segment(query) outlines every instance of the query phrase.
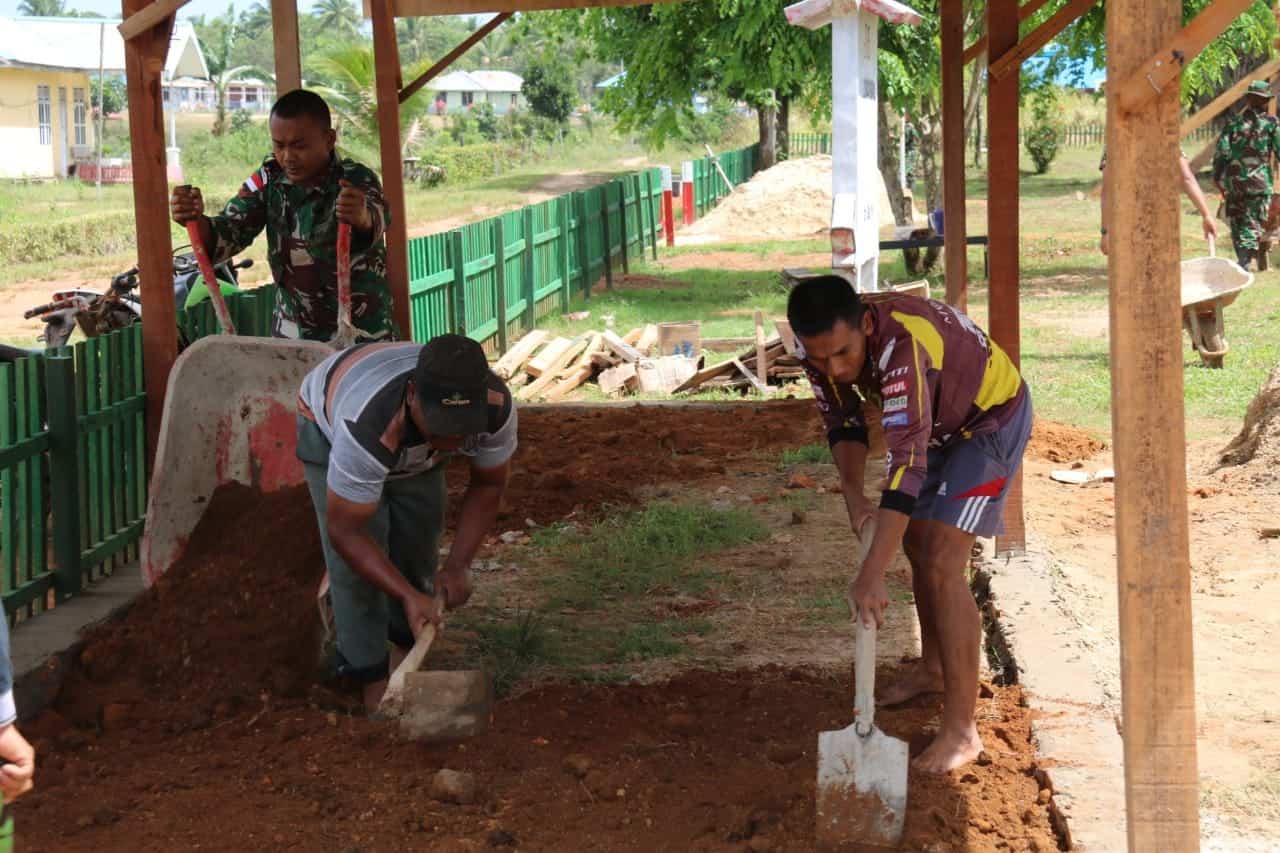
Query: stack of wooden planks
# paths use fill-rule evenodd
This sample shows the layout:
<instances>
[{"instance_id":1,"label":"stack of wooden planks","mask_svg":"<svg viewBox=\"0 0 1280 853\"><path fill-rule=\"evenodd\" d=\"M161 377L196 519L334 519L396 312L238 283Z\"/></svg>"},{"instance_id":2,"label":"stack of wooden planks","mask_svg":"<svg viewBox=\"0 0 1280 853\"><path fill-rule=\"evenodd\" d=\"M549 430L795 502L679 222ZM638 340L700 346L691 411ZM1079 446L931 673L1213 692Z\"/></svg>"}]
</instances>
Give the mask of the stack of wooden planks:
<instances>
[{"instance_id":1,"label":"stack of wooden planks","mask_svg":"<svg viewBox=\"0 0 1280 853\"><path fill-rule=\"evenodd\" d=\"M675 389L673 393L691 393L715 389L754 390L765 396L771 395L777 386L805 378L804 370L795 350L794 338L786 321L775 322L777 336L765 341L762 319L757 311L755 346L726 361L699 371Z\"/></svg>"}]
</instances>

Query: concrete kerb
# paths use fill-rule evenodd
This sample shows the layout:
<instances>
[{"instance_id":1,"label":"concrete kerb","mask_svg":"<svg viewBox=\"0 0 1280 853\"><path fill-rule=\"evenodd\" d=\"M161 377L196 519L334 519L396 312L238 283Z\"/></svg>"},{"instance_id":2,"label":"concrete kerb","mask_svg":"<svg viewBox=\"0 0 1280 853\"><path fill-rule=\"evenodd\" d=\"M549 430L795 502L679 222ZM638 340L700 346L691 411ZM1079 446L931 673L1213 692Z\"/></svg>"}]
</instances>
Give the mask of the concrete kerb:
<instances>
[{"instance_id":1,"label":"concrete kerb","mask_svg":"<svg viewBox=\"0 0 1280 853\"><path fill-rule=\"evenodd\" d=\"M1037 773L1041 786L1052 791L1048 808L1056 831L1067 849L1113 851L1127 848L1122 742L1116 716L1090 660L1088 644L1080 638L1079 624L1056 591L1052 557L1032 536L1026 555L993 557L993 542L984 543L984 557L976 561L974 584L983 610L988 645L1004 670L1022 686L1032 718L1032 739L1037 751Z\"/></svg>"},{"instance_id":2,"label":"concrete kerb","mask_svg":"<svg viewBox=\"0 0 1280 853\"><path fill-rule=\"evenodd\" d=\"M83 645L82 633L94 625L117 618L124 613L144 588L142 573L137 562L114 571L110 576L86 585L80 593L49 611L15 625L11 631L11 656L14 678L14 692L20 721L34 718L55 699L65 676Z\"/></svg>"}]
</instances>

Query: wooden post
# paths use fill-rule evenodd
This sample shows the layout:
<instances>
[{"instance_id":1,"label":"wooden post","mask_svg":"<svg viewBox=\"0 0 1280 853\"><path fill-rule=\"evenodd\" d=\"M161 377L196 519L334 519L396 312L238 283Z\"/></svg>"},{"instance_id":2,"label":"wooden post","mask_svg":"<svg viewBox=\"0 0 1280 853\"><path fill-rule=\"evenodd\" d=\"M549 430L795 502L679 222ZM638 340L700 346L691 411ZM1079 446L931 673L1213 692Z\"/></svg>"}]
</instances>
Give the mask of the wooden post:
<instances>
[{"instance_id":1,"label":"wooden post","mask_svg":"<svg viewBox=\"0 0 1280 853\"><path fill-rule=\"evenodd\" d=\"M158 439L169 374L177 355L176 307L173 297L171 234L170 230L163 109L161 98L162 75L174 20L169 16L160 24L124 42L132 160L132 178L141 298L147 305L147 321L143 326L143 360L147 413L146 417L148 460L153 460ZM149 0L124 0L122 8L124 19L148 5Z\"/></svg>"},{"instance_id":2,"label":"wooden post","mask_svg":"<svg viewBox=\"0 0 1280 853\"><path fill-rule=\"evenodd\" d=\"M499 346L500 352L505 354L508 348L507 331L507 316L505 231L502 214L492 218L492 230L495 266L494 270L495 292L495 304L497 313Z\"/></svg>"},{"instance_id":3,"label":"wooden post","mask_svg":"<svg viewBox=\"0 0 1280 853\"><path fill-rule=\"evenodd\" d=\"M654 197L653 176L652 172L647 170L644 174L643 179L644 207L645 219L653 261L658 259L658 236L659 230L654 208Z\"/></svg>"},{"instance_id":4,"label":"wooden post","mask_svg":"<svg viewBox=\"0 0 1280 853\"><path fill-rule=\"evenodd\" d=\"M584 191L576 191L573 196L575 205L576 221L576 235L580 269L584 298L589 300L591 291L594 281L591 273L590 252L589 248L587 208Z\"/></svg>"},{"instance_id":5,"label":"wooden post","mask_svg":"<svg viewBox=\"0 0 1280 853\"><path fill-rule=\"evenodd\" d=\"M1185 457L1184 386L1180 299L1180 217L1178 193L1179 80L1175 78L1134 113L1122 115L1117 99L1108 98L1107 122L1111 363L1120 654L1128 842L1130 851L1197 851L1199 843L1194 673ZM1109 80L1127 80L1179 29L1182 6L1173 0L1109 0L1106 11Z\"/></svg>"},{"instance_id":6,"label":"wooden post","mask_svg":"<svg viewBox=\"0 0 1280 853\"><path fill-rule=\"evenodd\" d=\"M466 278L463 235L461 229L456 229L450 232L450 241L451 249L450 254L454 279L453 297L451 303L453 307L453 322L451 332L462 335L467 333L466 312Z\"/></svg>"},{"instance_id":7,"label":"wooden post","mask_svg":"<svg viewBox=\"0 0 1280 853\"><path fill-rule=\"evenodd\" d=\"M963 57L964 17L962 0L942 0L941 13L942 134L943 159L945 284L947 302L961 311L967 311L967 235L965 177L964 70Z\"/></svg>"},{"instance_id":8,"label":"wooden post","mask_svg":"<svg viewBox=\"0 0 1280 853\"><path fill-rule=\"evenodd\" d=\"M399 102L400 68L392 5L393 0L371 0L372 24L375 60L377 110L378 119L383 189L391 220L386 230L387 256L387 276L393 303L393 314L401 336L411 336L409 296L408 243L399 122Z\"/></svg>"},{"instance_id":9,"label":"wooden post","mask_svg":"<svg viewBox=\"0 0 1280 853\"><path fill-rule=\"evenodd\" d=\"M302 87L298 21L297 0L270 0L271 12L277 97Z\"/></svg>"},{"instance_id":10,"label":"wooden post","mask_svg":"<svg viewBox=\"0 0 1280 853\"><path fill-rule=\"evenodd\" d=\"M1020 361L1019 281L1019 74L1014 71L999 79L993 74L988 76L988 180L989 296L989 330L992 337L1006 352L1016 366ZM992 64L1018 47L1018 0L989 0L986 16L990 60ZM1012 479L1004 513L1005 533L997 538L997 553L1021 553L1026 548L1022 495L1022 474L1020 470Z\"/></svg>"},{"instance_id":11,"label":"wooden post","mask_svg":"<svg viewBox=\"0 0 1280 853\"><path fill-rule=\"evenodd\" d=\"M768 364L765 329L764 328L763 311L758 310L754 312L755 330L756 374L760 384L764 386L768 386Z\"/></svg>"},{"instance_id":12,"label":"wooden post","mask_svg":"<svg viewBox=\"0 0 1280 853\"><path fill-rule=\"evenodd\" d=\"M571 213L570 209L573 199L571 194L561 196L557 199L560 234L559 254L562 272L560 294L561 313L568 313L571 297L572 280L571 267Z\"/></svg>"},{"instance_id":13,"label":"wooden post","mask_svg":"<svg viewBox=\"0 0 1280 853\"><path fill-rule=\"evenodd\" d=\"M627 189L631 178L625 177L617 182L620 189L619 219L621 238L621 256L623 275L629 275L629 260L628 256L630 247L628 228L627 199ZM606 189L606 208L608 194Z\"/></svg>"},{"instance_id":14,"label":"wooden post","mask_svg":"<svg viewBox=\"0 0 1280 853\"><path fill-rule=\"evenodd\" d=\"M536 326L536 294L537 290L534 239L535 231L533 206L525 206L522 219L525 242L525 248L522 260L522 292L526 303L523 320L523 332L531 331Z\"/></svg>"},{"instance_id":15,"label":"wooden post","mask_svg":"<svg viewBox=\"0 0 1280 853\"><path fill-rule=\"evenodd\" d=\"M600 221L603 238L603 251L604 271L607 290L613 290L612 247L609 208L609 184L601 185Z\"/></svg>"}]
</instances>

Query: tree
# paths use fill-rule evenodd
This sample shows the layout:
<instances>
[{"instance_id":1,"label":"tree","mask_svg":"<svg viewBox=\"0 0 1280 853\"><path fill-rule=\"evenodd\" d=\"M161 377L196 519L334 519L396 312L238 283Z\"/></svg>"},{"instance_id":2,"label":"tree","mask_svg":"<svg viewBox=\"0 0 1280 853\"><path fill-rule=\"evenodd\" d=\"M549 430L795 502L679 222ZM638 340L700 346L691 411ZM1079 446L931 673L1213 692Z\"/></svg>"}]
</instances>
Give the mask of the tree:
<instances>
[{"instance_id":1,"label":"tree","mask_svg":"<svg viewBox=\"0 0 1280 853\"><path fill-rule=\"evenodd\" d=\"M28 16L57 17L70 16L76 14L66 9L64 0L23 0L18 7L19 14Z\"/></svg>"},{"instance_id":2,"label":"tree","mask_svg":"<svg viewBox=\"0 0 1280 853\"><path fill-rule=\"evenodd\" d=\"M602 61L625 64L626 77L604 95L604 108L618 116L622 130L644 130L655 146L680 133L696 118L692 102L695 93L714 94L755 107L759 117L762 163L771 165L776 139L785 137L790 102L818 84L829 89L830 61L830 28L813 31L787 24L781 0L690 0L680 3L640 7L591 9L580 17L595 55Z\"/></svg>"},{"instance_id":3,"label":"tree","mask_svg":"<svg viewBox=\"0 0 1280 853\"><path fill-rule=\"evenodd\" d=\"M375 62L372 46L367 44L336 49L317 58L317 68L332 82L329 86L314 86L329 102L331 107L338 116L344 147L357 149L361 155L358 159L372 159L377 150L379 135L379 121L377 108ZM425 111L426 101L422 89L400 106L400 138L402 148L406 148L419 134L420 118ZM420 63L405 69L405 80L411 80L426 69L426 63Z\"/></svg>"},{"instance_id":4,"label":"tree","mask_svg":"<svg viewBox=\"0 0 1280 853\"><path fill-rule=\"evenodd\" d=\"M318 0L312 8L311 15L316 18L323 29L336 36L353 39L358 37L361 18L359 11L351 0Z\"/></svg>"},{"instance_id":5,"label":"tree","mask_svg":"<svg viewBox=\"0 0 1280 853\"><path fill-rule=\"evenodd\" d=\"M214 136L221 136L227 130L226 105L226 90L234 80L256 70L250 65L231 66L232 54L238 34L234 4L229 4L225 14L206 21L203 16L194 18L192 22L202 46L215 96L215 120L211 131Z\"/></svg>"},{"instance_id":6,"label":"tree","mask_svg":"<svg viewBox=\"0 0 1280 853\"><path fill-rule=\"evenodd\" d=\"M575 89L569 65L562 57L544 56L531 63L526 70L522 90L531 110L537 115L561 125L567 121L573 110L575 95Z\"/></svg>"}]
</instances>

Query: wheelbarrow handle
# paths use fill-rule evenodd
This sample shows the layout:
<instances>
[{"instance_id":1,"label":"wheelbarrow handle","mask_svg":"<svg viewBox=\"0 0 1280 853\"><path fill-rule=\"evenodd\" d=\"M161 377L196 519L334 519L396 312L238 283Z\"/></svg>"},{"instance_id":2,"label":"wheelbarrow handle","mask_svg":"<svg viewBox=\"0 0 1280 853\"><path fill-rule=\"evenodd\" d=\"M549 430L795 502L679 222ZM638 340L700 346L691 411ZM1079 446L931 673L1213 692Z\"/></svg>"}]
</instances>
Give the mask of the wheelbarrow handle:
<instances>
[{"instance_id":1,"label":"wheelbarrow handle","mask_svg":"<svg viewBox=\"0 0 1280 853\"><path fill-rule=\"evenodd\" d=\"M198 219L187 220L186 227L192 248L202 277L205 281L214 310L223 334L233 335L237 333L210 258L202 240Z\"/></svg>"}]
</instances>

